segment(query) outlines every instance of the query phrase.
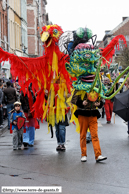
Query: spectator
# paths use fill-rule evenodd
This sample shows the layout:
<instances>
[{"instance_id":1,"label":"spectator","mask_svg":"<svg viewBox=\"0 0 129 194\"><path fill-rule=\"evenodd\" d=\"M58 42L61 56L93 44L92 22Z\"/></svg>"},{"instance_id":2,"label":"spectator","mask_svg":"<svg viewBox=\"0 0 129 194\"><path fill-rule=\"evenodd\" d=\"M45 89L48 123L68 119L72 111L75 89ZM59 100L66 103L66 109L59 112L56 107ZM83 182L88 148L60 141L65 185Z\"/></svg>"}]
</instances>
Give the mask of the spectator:
<instances>
[{"instance_id":1,"label":"spectator","mask_svg":"<svg viewBox=\"0 0 129 194\"><path fill-rule=\"evenodd\" d=\"M63 121L63 119L57 123L57 120L55 120L55 127L56 131L55 132L58 146L56 147L56 151L65 151L66 149L65 145L66 141L66 126L67 126L69 125L68 116L66 113L66 110L65 113L65 121ZM46 89L45 94L46 99L51 97L48 95L48 91ZM64 96L65 100L69 97L70 97L70 95L68 92L67 97L64 92ZM60 83L58 79L56 83L57 84L59 84ZM48 122L50 121L48 120L47 120ZM51 126L50 124L49 126ZM55 117L56 119L56 116Z\"/></svg>"},{"instance_id":2,"label":"spectator","mask_svg":"<svg viewBox=\"0 0 129 194\"><path fill-rule=\"evenodd\" d=\"M10 82L13 83L15 82L15 77L13 76Z\"/></svg>"},{"instance_id":3,"label":"spectator","mask_svg":"<svg viewBox=\"0 0 129 194\"><path fill-rule=\"evenodd\" d=\"M128 77L126 82L126 86L124 90L125 91L129 90L129 77ZM127 122L128 124L128 131L127 132L129 137L129 121Z\"/></svg>"},{"instance_id":4,"label":"spectator","mask_svg":"<svg viewBox=\"0 0 129 194\"><path fill-rule=\"evenodd\" d=\"M17 102L17 97L15 89L11 87L11 82L7 82L7 87L8 88L4 89L3 93L4 91L4 101L6 105L7 103L7 107L8 121L8 129L10 129L10 121L11 111L14 107L14 105L13 105L16 100Z\"/></svg>"},{"instance_id":5,"label":"spectator","mask_svg":"<svg viewBox=\"0 0 129 194\"><path fill-rule=\"evenodd\" d=\"M113 98L109 100L106 99L105 102L104 106L105 110L106 117L107 123L108 124L112 123L111 122L112 114L113 110L113 106L114 98ZM104 79L104 84L107 88L108 89L112 88L111 87L110 79L107 77L105 78ZM112 94L110 93L109 95L105 95L108 97ZM114 93L114 89L113 92L111 93Z\"/></svg>"},{"instance_id":6,"label":"spectator","mask_svg":"<svg viewBox=\"0 0 129 194\"><path fill-rule=\"evenodd\" d=\"M21 93L20 100L22 104L22 110L24 111L26 118L28 122L26 124L26 133L23 134L23 144L25 148L28 146L32 147L34 146L35 134L35 128L37 120L34 118L33 117L33 112L31 112L33 104L34 104L35 100L35 98L31 88L31 87L30 85L29 90L28 92L26 87L26 94L24 95L22 91Z\"/></svg>"},{"instance_id":7,"label":"spectator","mask_svg":"<svg viewBox=\"0 0 129 194\"><path fill-rule=\"evenodd\" d=\"M0 83L1 81L3 84L3 79L0 79Z\"/></svg>"},{"instance_id":8,"label":"spectator","mask_svg":"<svg viewBox=\"0 0 129 194\"><path fill-rule=\"evenodd\" d=\"M13 88L16 90L17 100L20 101L20 92L18 86L18 85L15 81L13 84Z\"/></svg>"},{"instance_id":9,"label":"spectator","mask_svg":"<svg viewBox=\"0 0 129 194\"><path fill-rule=\"evenodd\" d=\"M7 106L3 100L3 120L7 119ZM3 90L7 88L7 86L5 82L3 85ZM7 100L6 99L6 101L7 101Z\"/></svg>"},{"instance_id":10,"label":"spectator","mask_svg":"<svg viewBox=\"0 0 129 194\"><path fill-rule=\"evenodd\" d=\"M124 91L127 91L129 88L129 78L128 76L126 83L126 87L125 85Z\"/></svg>"},{"instance_id":11,"label":"spectator","mask_svg":"<svg viewBox=\"0 0 129 194\"><path fill-rule=\"evenodd\" d=\"M17 102L14 103L14 111L11 115L10 122L12 123L13 137L13 150L20 149L21 149L21 148L23 141L23 125L19 130L18 128L17 117L21 117L25 118L25 116L23 112L21 111L20 110L21 103L17 101Z\"/></svg>"},{"instance_id":12,"label":"spectator","mask_svg":"<svg viewBox=\"0 0 129 194\"><path fill-rule=\"evenodd\" d=\"M3 110L2 106L3 96L3 91L2 90L3 86L3 82L0 82L0 128L3 128Z\"/></svg>"}]
</instances>

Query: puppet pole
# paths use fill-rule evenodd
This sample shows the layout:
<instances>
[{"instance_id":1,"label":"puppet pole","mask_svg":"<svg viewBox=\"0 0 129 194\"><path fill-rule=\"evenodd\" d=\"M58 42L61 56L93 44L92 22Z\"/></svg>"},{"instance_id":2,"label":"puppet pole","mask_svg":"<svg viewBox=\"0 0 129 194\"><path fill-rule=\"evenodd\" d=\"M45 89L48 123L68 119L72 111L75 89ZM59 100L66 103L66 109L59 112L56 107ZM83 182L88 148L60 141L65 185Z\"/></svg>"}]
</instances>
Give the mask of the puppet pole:
<instances>
[{"instance_id":1,"label":"puppet pole","mask_svg":"<svg viewBox=\"0 0 129 194\"><path fill-rule=\"evenodd\" d=\"M114 91L115 93L116 90L116 86L115 84ZM114 114L114 125L115 123L115 112ZM113 103L114 103L114 102L113 101Z\"/></svg>"}]
</instances>

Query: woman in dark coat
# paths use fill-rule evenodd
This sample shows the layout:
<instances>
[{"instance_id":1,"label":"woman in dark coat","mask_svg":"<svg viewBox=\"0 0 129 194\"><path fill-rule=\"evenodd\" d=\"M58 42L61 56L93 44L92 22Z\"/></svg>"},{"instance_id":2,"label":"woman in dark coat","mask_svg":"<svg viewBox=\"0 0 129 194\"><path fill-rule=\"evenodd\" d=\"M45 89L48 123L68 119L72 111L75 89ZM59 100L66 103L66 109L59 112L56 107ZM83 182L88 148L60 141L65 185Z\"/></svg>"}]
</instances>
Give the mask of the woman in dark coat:
<instances>
[{"instance_id":1,"label":"woman in dark coat","mask_svg":"<svg viewBox=\"0 0 129 194\"><path fill-rule=\"evenodd\" d=\"M25 114L27 120L26 125L26 133L24 133L23 137L23 141L24 147L28 147L26 146L28 145L32 147L34 145L35 133L35 126L37 121L34 117L33 119L33 111L31 114L33 103L34 105L35 99L32 89L31 91L31 87L30 86L28 92L26 88L26 94L24 95L22 91L21 93L20 100L22 104L22 108Z\"/></svg>"}]
</instances>

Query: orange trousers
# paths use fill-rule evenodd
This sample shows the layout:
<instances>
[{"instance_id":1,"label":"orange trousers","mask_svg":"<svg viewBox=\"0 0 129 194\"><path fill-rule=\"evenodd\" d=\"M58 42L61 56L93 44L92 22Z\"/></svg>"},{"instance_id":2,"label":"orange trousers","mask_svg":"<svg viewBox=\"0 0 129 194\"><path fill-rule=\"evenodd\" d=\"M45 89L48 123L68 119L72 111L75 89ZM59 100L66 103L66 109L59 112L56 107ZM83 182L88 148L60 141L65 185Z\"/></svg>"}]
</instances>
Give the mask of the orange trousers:
<instances>
[{"instance_id":1,"label":"orange trousers","mask_svg":"<svg viewBox=\"0 0 129 194\"><path fill-rule=\"evenodd\" d=\"M97 117L88 117L80 115L78 115L78 118L80 126L80 142L81 152L81 156L87 156L86 140L86 135L88 127L90 130L92 141L93 146L95 155L95 159L97 159L100 154L101 156L101 151L98 135L98 128Z\"/></svg>"}]
</instances>

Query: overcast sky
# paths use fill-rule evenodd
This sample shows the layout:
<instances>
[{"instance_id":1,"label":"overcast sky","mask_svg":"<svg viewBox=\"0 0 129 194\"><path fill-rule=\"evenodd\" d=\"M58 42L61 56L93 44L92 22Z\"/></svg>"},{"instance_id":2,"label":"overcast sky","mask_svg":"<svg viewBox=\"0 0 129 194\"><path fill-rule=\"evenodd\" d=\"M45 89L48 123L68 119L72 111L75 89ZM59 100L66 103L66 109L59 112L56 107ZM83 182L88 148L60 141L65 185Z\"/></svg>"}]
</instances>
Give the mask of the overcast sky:
<instances>
[{"instance_id":1,"label":"overcast sky","mask_svg":"<svg viewBox=\"0 0 129 194\"><path fill-rule=\"evenodd\" d=\"M105 30L112 30L118 25L122 22L122 17L129 17L129 0L99 0L47 0L47 4L46 8L47 12L49 15L49 19L53 24L57 24L62 27L63 31L71 30L75 30L80 27L86 27L92 30L93 34L97 34L97 40L102 40L105 34Z\"/></svg>"}]
</instances>

